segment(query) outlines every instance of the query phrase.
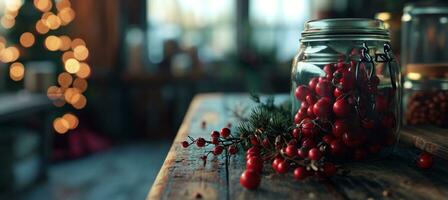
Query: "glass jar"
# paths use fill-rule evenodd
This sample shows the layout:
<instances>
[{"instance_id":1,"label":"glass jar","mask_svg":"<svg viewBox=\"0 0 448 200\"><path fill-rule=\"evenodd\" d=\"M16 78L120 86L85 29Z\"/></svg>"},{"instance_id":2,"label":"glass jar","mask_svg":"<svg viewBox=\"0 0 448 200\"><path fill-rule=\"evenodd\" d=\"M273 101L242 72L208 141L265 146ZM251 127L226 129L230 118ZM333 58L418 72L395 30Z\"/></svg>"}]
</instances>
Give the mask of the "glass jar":
<instances>
[{"instance_id":1,"label":"glass jar","mask_svg":"<svg viewBox=\"0 0 448 200\"><path fill-rule=\"evenodd\" d=\"M405 70L404 95L404 100L403 104L405 113L403 116L405 125L418 125L427 124L448 127L448 53L447 49L448 45L448 4L437 4L418 3L406 5L403 12L402 21L403 28L402 33L402 53L401 60Z\"/></svg>"},{"instance_id":2,"label":"glass jar","mask_svg":"<svg viewBox=\"0 0 448 200\"><path fill-rule=\"evenodd\" d=\"M390 151L398 139L401 109L401 78L400 69L391 51L389 33L381 20L349 18L351 19L328 19L308 21L305 25L305 29L302 33L301 43L298 53L294 58L291 75L291 97L293 117L297 128L300 132L300 141L311 139L317 144L326 143L332 156L350 158L357 160L372 155L384 155ZM340 153L335 146L340 147Z\"/></svg>"}]
</instances>

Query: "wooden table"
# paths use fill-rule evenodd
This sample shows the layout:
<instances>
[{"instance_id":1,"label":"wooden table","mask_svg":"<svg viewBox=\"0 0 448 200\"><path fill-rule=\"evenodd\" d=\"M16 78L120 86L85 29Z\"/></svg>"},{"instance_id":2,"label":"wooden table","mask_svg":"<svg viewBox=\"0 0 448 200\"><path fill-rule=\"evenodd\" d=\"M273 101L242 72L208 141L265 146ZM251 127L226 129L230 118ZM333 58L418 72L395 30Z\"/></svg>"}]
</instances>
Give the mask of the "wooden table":
<instances>
[{"instance_id":1,"label":"wooden table","mask_svg":"<svg viewBox=\"0 0 448 200\"><path fill-rule=\"evenodd\" d=\"M206 150L193 147L185 149L180 146L181 141L186 140L187 136L208 138L211 130L218 130L227 124L237 121L232 116L231 108L237 108L250 107L252 103L247 94L200 94L195 97L190 107L164 163L146 199L448 199L448 166L445 161L437 160L435 166L430 170L425 171L417 169L414 163L415 149L399 147L395 154L385 160L353 163L348 164L344 167L351 173L337 175L326 181L320 181L313 178L309 178L303 181L295 181L292 177L292 172L285 175L275 174L269 164L265 165L261 186L255 191L245 190L239 183L239 178L245 167L243 154L233 157L228 162L224 157L214 158L211 154L205 167L199 158ZM207 121L206 129L201 128L201 121ZM287 99L286 94L275 99Z\"/></svg>"}]
</instances>

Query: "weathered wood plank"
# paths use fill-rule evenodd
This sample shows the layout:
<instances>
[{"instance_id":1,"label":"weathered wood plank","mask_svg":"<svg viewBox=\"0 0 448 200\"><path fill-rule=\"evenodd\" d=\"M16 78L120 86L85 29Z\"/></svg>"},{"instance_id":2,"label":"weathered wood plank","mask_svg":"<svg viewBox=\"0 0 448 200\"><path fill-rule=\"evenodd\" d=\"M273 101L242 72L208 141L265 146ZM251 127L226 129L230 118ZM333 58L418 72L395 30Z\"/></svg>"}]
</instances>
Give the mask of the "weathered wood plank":
<instances>
[{"instance_id":1,"label":"weathered wood plank","mask_svg":"<svg viewBox=\"0 0 448 200\"><path fill-rule=\"evenodd\" d=\"M173 145L149 195L147 199L191 199L200 197L206 199L445 199L448 195L448 170L446 161L439 160L433 169L426 171L417 169L413 160L415 156L412 149L398 148L399 151L387 159L346 164L345 169L351 172L347 174L339 174L327 181L321 181L311 178L304 181L296 181L292 178L292 174L280 175L274 173L269 164L265 164L261 186L255 191L246 190L239 185L239 177L245 168L244 153L233 157L227 163L222 159L213 159L204 168L199 158L204 152L197 148L182 149L178 144L189 135L196 137L208 137L210 130L223 128L228 122L234 123L236 119L232 118L232 113L227 109L236 107L243 108L251 105L248 95L232 95L210 94L197 96L194 100L181 127ZM199 127L202 120L207 121L208 126L204 131ZM283 95L280 99L287 99Z\"/></svg>"},{"instance_id":2,"label":"weathered wood plank","mask_svg":"<svg viewBox=\"0 0 448 200\"><path fill-rule=\"evenodd\" d=\"M184 149L179 145L181 141L186 140L188 135L195 137L205 137L209 135L208 130L201 130L201 121L206 120L209 128L218 127L225 122L217 109L216 105L222 105L222 99L220 94L208 94L206 95L200 95L195 97L180 128L172 146L148 196L147 199L195 199L199 198L210 199L218 199L218 197L226 197L227 192L226 188L227 184L225 166L225 162L215 159L209 160L205 168L200 158L205 151L194 146Z\"/></svg>"}]
</instances>

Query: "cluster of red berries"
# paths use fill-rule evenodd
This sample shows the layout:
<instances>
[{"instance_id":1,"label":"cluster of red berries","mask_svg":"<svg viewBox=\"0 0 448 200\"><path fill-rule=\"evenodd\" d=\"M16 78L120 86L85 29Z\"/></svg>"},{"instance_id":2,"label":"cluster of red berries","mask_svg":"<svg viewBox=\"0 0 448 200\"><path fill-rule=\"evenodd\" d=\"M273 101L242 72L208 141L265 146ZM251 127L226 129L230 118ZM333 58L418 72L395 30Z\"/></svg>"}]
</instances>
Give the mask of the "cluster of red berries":
<instances>
[{"instance_id":1,"label":"cluster of red berries","mask_svg":"<svg viewBox=\"0 0 448 200\"><path fill-rule=\"evenodd\" d=\"M286 148L290 155L317 161L325 154L329 157L348 158L360 161L370 154L377 153L385 146L393 145L396 139L394 135L397 125L394 110L394 92L392 88L386 87L379 89L380 80L376 74L369 74L364 64L356 66L357 62L326 64L323 69L325 76L312 78L307 85L299 85L295 91L295 95L301 105L294 118L295 128L292 132L292 136L298 140L300 145ZM296 154L287 148L298 149Z\"/></svg>"},{"instance_id":2,"label":"cluster of red berries","mask_svg":"<svg viewBox=\"0 0 448 200\"><path fill-rule=\"evenodd\" d=\"M201 137L194 139L190 137L191 142L186 141L182 141L181 143L182 147L186 148L193 144L196 144L196 146L201 148L206 146L209 144L215 145L212 151L208 151L202 158L202 159L206 159L208 154L211 153L216 156L222 154L224 150L227 150L230 155L233 155L237 153L238 149L236 145L238 143L239 139L232 137L231 132L232 131L228 128L226 127L221 129L221 131L216 131L216 130L211 132L210 140L207 140Z\"/></svg>"}]
</instances>

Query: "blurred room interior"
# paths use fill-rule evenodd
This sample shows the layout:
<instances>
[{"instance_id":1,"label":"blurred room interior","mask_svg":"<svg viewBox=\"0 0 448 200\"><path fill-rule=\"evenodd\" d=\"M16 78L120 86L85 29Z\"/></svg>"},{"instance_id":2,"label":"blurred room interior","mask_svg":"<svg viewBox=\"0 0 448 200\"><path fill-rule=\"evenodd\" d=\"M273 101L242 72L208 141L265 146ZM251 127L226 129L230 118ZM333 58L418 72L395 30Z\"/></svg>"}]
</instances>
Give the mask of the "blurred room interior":
<instances>
[{"instance_id":1,"label":"blurred room interior","mask_svg":"<svg viewBox=\"0 0 448 200\"><path fill-rule=\"evenodd\" d=\"M378 18L391 25L392 38L395 54L400 52L400 25L404 4L417 1L399 0L280 0L276 1L262 0L132 0L0 0L0 199L144 199L163 161L194 94L209 92L252 92L268 94L289 92L291 62L297 50L304 22L312 19L349 17Z\"/></svg>"}]
</instances>

